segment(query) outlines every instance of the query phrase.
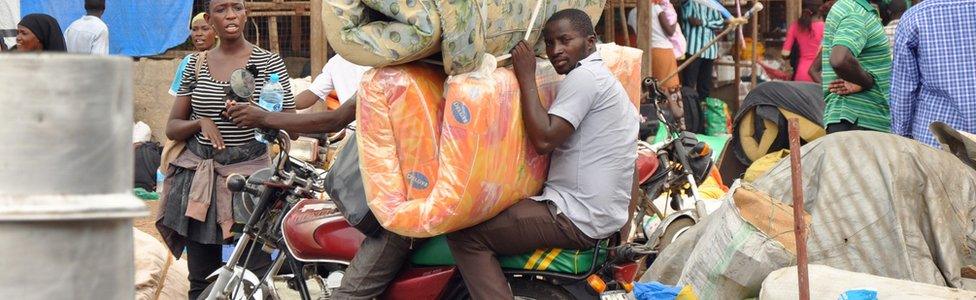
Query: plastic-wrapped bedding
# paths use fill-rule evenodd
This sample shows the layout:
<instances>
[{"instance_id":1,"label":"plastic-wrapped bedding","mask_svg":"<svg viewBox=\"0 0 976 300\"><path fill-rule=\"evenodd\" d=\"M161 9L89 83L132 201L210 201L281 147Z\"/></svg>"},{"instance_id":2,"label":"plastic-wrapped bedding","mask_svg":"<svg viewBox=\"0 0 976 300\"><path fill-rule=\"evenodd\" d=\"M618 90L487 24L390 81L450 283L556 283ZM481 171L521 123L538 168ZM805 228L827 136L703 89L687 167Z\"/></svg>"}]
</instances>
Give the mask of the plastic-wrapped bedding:
<instances>
[{"instance_id":1,"label":"plastic-wrapped bedding","mask_svg":"<svg viewBox=\"0 0 976 300\"><path fill-rule=\"evenodd\" d=\"M493 59L488 58L480 70L448 78L438 69L419 62L375 69L366 73L360 91L357 110L360 163L369 206L383 227L399 234L415 237L429 237L472 226L492 217L521 199L538 194L546 176L548 157L537 155L526 139L522 121L519 89L512 69L496 68ZM601 46L601 53L610 69L626 87L639 87L641 50L613 45ZM557 75L548 61L539 59L537 65L537 81L541 100L546 107L554 98L557 86L562 77ZM628 90L631 100L636 104L638 94Z\"/></svg>"},{"instance_id":2,"label":"plastic-wrapped bedding","mask_svg":"<svg viewBox=\"0 0 976 300\"><path fill-rule=\"evenodd\" d=\"M501 55L509 52L512 47L523 38L536 2L530 0L324 0L323 18L330 46L345 58L356 64L374 66L385 66L412 62L441 51L445 72L449 74L459 74L471 71L479 67L484 54ZM604 0L542 0L543 4L529 40L542 54L539 33L546 19L559 10L574 8L584 10L595 24L603 10Z\"/></svg>"}]
</instances>

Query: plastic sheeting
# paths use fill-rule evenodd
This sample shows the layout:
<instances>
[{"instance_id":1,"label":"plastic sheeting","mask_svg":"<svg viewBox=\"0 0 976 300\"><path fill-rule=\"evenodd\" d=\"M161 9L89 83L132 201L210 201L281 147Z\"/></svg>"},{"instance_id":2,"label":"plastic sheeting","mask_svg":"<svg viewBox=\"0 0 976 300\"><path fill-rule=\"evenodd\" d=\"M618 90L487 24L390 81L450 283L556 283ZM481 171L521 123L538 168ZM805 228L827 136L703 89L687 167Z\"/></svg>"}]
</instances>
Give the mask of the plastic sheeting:
<instances>
[{"instance_id":1,"label":"plastic sheeting","mask_svg":"<svg viewBox=\"0 0 976 300\"><path fill-rule=\"evenodd\" d=\"M976 249L976 214L976 172L951 154L908 139L889 134L864 131L830 134L801 148L805 209L812 217L807 243L809 262L849 271L951 287L962 287L961 267L976 264L976 257L971 255ZM676 282L692 248L707 247L700 238L705 223L714 222L707 217L702 224L695 226L662 253L642 280L656 280L669 284ZM755 182L756 187L787 203L792 203L789 160L784 160Z\"/></svg>"},{"instance_id":2,"label":"plastic sheeting","mask_svg":"<svg viewBox=\"0 0 976 300\"><path fill-rule=\"evenodd\" d=\"M522 40L534 9L535 1L493 0L376 0L372 1L354 0L325 0L322 16L330 46L343 57L358 65L383 66L407 63L441 52L445 71L449 74L458 74L472 71L479 67L484 54L502 55L509 52L518 41ZM537 44L544 21L556 11L571 8L577 8L586 11L595 25L603 10L604 0L542 0L543 4L529 40L529 44ZM382 15L383 19L375 18L376 14Z\"/></svg>"},{"instance_id":3,"label":"plastic sheeting","mask_svg":"<svg viewBox=\"0 0 976 300\"><path fill-rule=\"evenodd\" d=\"M369 205L383 227L399 234L415 237L429 237L468 227L488 219L521 199L538 194L544 180L549 158L537 154L527 142L521 119L519 88L512 70L507 68L495 68L492 60L479 71L452 77L445 82L445 75L427 65L419 63L375 69L365 75L359 97L357 116L361 166ZM606 64L622 83L636 107L639 93L641 50L613 45L599 45L600 52ZM539 59L536 66L540 97L546 107L553 99L560 79L548 61Z\"/></svg>"},{"instance_id":4,"label":"plastic sheeting","mask_svg":"<svg viewBox=\"0 0 976 300\"><path fill-rule=\"evenodd\" d=\"M189 24L193 1L107 1L106 10L102 18L109 30L109 54L132 56L149 56L159 54L186 41L189 36ZM57 19L63 32L74 21L85 15L84 0L54 0L38 1L21 1L21 16L33 13L42 13L50 15Z\"/></svg>"}]
</instances>

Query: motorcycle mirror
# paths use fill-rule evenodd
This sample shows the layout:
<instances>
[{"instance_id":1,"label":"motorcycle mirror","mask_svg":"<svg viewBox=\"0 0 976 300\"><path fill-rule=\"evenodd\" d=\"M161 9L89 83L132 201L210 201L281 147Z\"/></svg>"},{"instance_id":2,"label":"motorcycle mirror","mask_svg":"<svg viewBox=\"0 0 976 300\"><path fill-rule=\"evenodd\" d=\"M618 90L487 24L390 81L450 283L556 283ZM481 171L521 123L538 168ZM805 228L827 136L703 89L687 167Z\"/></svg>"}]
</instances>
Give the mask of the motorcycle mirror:
<instances>
[{"instance_id":1,"label":"motorcycle mirror","mask_svg":"<svg viewBox=\"0 0 976 300\"><path fill-rule=\"evenodd\" d=\"M226 180L226 184L229 190L233 192L241 192L245 189L246 185L246 180L244 176L235 173L228 176Z\"/></svg>"},{"instance_id":2,"label":"motorcycle mirror","mask_svg":"<svg viewBox=\"0 0 976 300\"><path fill-rule=\"evenodd\" d=\"M239 99L249 99L255 90L255 78L253 74L246 69L241 68L232 72L230 79L230 85L233 96Z\"/></svg>"}]
</instances>

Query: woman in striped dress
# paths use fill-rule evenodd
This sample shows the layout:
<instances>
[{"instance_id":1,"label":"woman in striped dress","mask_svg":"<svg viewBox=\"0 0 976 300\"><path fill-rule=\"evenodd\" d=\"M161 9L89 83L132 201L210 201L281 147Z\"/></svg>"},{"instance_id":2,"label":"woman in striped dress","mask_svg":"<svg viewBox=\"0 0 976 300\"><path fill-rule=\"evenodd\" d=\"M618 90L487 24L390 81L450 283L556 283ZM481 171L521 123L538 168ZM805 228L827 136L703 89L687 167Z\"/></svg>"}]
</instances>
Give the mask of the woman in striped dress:
<instances>
[{"instance_id":1,"label":"woman in striped dress","mask_svg":"<svg viewBox=\"0 0 976 300\"><path fill-rule=\"evenodd\" d=\"M162 211L156 224L167 245L176 257L180 257L185 247L188 258L190 287L189 298L195 300L208 284L206 277L221 266L221 246L232 237L230 229L234 221L232 209L232 195L224 184L226 175L236 173L247 175L270 165L267 146L254 138L255 129L238 127L222 114L227 104L226 90L229 86L230 74L237 69L253 66L258 70L253 98L257 99L262 88L272 74L278 74L285 91L283 106L285 112L294 112L294 101L290 89L289 78L283 62L279 56L249 43L243 36L247 17L244 2L240 0L205 0L206 20L216 32L221 42L216 48L192 55L184 71L166 130L167 138L177 141L186 141L186 149L169 163L164 185ZM254 251L249 268L260 276L270 264L270 256L258 250Z\"/></svg>"}]
</instances>

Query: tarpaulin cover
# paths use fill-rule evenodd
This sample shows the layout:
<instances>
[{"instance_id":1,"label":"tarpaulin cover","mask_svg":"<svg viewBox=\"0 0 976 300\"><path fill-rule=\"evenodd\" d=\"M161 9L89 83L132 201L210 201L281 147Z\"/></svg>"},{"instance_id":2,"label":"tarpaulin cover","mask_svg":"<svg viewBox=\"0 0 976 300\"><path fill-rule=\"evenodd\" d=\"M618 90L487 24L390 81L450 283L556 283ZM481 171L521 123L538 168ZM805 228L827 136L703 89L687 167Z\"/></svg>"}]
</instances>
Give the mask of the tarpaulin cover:
<instances>
[{"instance_id":1,"label":"tarpaulin cover","mask_svg":"<svg viewBox=\"0 0 976 300\"><path fill-rule=\"evenodd\" d=\"M845 270L944 286L961 287L961 267L976 264L976 256L971 255L976 249L976 172L951 154L912 140L889 134L860 131L828 135L802 148L802 155L805 208L813 217L808 240L809 261ZM790 170L788 160L784 160L755 183L757 187L786 202L791 202Z\"/></svg>"},{"instance_id":2,"label":"tarpaulin cover","mask_svg":"<svg viewBox=\"0 0 976 300\"><path fill-rule=\"evenodd\" d=\"M445 71L449 74L457 74L472 71L479 67L484 54L502 55L509 52L516 43L523 39L534 9L535 1L506 0L325 0L322 16L330 46L343 57L356 64L372 66L384 66L407 63L441 52ZM537 44L545 20L557 11L572 8L584 10L595 24L603 10L604 0L542 0L543 4L529 40L529 44Z\"/></svg>"},{"instance_id":3,"label":"tarpaulin cover","mask_svg":"<svg viewBox=\"0 0 976 300\"><path fill-rule=\"evenodd\" d=\"M193 1L107 1L106 10L102 18L108 27L109 33L109 53L118 55L135 56L149 56L159 54L186 41L189 35L189 24ZM21 2L21 16L33 13L42 13L50 15L57 19L63 33L73 21L85 15L84 0L26 0Z\"/></svg>"},{"instance_id":4,"label":"tarpaulin cover","mask_svg":"<svg viewBox=\"0 0 976 300\"><path fill-rule=\"evenodd\" d=\"M545 177L549 158L536 154L526 138L522 123L519 88L512 70L508 68L495 68L493 59L488 59L481 70L452 77L445 82L445 75L438 69L419 63L373 69L365 74L359 97L357 116L361 166L369 206L384 227L399 234L415 237L429 237L468 227L488 219L521 199L538 194ZM611 45L600 45L599 49L608 68L623 84L635 106L639 96L641 50ZM547 61L539 59L537 65L537 80L541 100L546 107L552 101L561 78Z\"/></svg>"},{"instance_id":5,"label":"tarpaulin cover","mask_svg":"<svg viewBox=\"0 0 976 300\"><path fill-rule=\"evenodd\" d=\"M976 248L976 172L951 154L899 136L876 132L858 131L831 134L807 144L801 149L802 157L804 208L812 217L807 244L809 262L844 270L943 286L962 287L961 267L976 264L976 256L971 255ZM650 270L661 269L644 278L670 284L676 282L691 250L702 247L716 247L700 240L704 224L694 227L661 253ZM755 182L757 188L786 203L792 202L789 160L783 160ZM751 274L764 277L769 274Z\"/></svg>"}]
</instances>

